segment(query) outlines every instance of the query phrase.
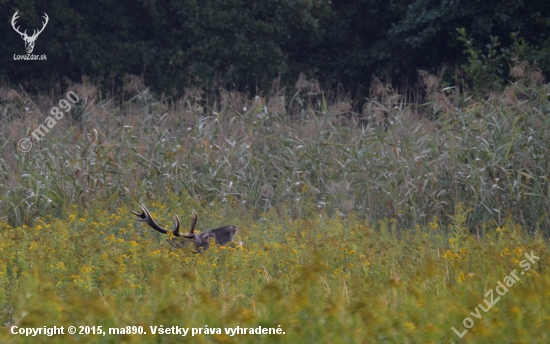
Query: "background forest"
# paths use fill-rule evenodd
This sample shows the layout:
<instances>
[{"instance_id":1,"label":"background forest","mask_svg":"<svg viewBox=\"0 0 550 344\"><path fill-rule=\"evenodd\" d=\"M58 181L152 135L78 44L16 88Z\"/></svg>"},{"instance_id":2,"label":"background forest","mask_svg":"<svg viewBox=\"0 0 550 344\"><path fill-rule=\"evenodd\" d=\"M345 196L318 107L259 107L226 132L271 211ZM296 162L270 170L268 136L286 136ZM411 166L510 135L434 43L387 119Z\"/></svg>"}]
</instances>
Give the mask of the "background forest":
<instances>
[{"instance_id":1,"label":"background forest","mask_svg":"<svg viewBox=\"0 0 550 344\"><path fill-rule=\"evenodd\" d=\"M170 0L106 1L16 1L2 0L0 4L0 38L0 78L28 89L46 91L65 77L73 81L80 81L83 74L107 88L120 87L126 74L140 75L153 90L181 94L182 88L199 84L215 89L220 86L255 92L268 89L274 79L280 76L284 85L293 84L300 73L318 80L326 87L340 83L347 89L366 94L373 74L385 80L388 76L399 84L415 82L417 69L435 73L447 66L445 78L448 82L478 82L483 79L506 81L512 58L536 63L546 76L550 70L550 2L543 0L395 0L391 1L359 0L328 1L324 0L284 0L276 1L236 0L174 1ZM16 9L19 13L18 25L30 32L41 27L42 17L46 11L50 18L47 29L39 36L34 54L46 54L48 59L40 63L13 61L12 55L24 53L22 40L9 24ZM469 57L485 66L484 74L461 66L470 66ZM463 36L478 53L475 57L464 51L467 44L457 39ZM464 28L463 35L458 30Z\"/></svg>"}]
</instances>

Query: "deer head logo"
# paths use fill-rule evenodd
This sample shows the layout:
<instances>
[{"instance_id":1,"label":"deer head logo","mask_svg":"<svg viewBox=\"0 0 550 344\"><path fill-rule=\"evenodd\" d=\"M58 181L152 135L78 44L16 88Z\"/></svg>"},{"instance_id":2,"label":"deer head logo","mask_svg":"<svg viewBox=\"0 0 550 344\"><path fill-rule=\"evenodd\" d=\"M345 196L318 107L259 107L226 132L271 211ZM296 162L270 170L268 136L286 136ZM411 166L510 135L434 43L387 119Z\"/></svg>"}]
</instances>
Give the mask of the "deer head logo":
<instances>
[{"instance_id":1,"label":"deer head logo","mask_svg":"<svg viewBox=\"0 0 550 344\"><path fill-rule=\"evenodd\" d=\"M17 10L13 16L12 21L12 23L11 21L12 26L17 33L19 33L25 42L25 47L26 51L30 54L33 50L35 45L35 42L39 34L43 31L46 26L48 22L49 18L45 12L44 18L46 22L43 22L43 27L37 33L35 29L34 31L33 29L33 35L29 37L26 33L26 29L23 33L19 31L19 27L20 26L16 27L16 21L18 18L18 12Z\"/></svg>"}]
</instances>

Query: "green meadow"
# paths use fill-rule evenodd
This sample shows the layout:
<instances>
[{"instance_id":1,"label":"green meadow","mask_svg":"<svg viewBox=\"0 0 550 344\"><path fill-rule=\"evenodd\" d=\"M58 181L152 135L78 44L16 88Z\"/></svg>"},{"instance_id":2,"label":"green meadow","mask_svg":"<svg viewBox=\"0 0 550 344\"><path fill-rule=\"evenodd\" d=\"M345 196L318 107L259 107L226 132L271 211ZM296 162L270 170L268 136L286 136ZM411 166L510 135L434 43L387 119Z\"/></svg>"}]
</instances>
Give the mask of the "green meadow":
<instances>
[{"instance_id":1,"label":"green meadow","mask_svg":"<svg viewBox=\"0 0 550 344\"><path fill-rule=\"evenodd\" d=\"M167 343L187 341L213 343L547 343L550 311L549 243L550 223L550 89L535 69L516 70L516 78L504 90L476 96L443 87L437 76L422 73L424 100L409 101L379 80L373 83L370 96L357 103L338 90L322 90L318 83L301 75L293 89L278 89L253 97L223 89L213 92L191 87L177 96L154 96L138 77L129 77L122 93L105 95L89 81L52 88L50 94L32 95L3 86L0 91L0 343ZM198 255L191 243L178 250L166 241L173 240L134 220L130 210L139 211L139 203L145 204L159 224L171 229L174 214L180 217L183 232L190 227L192 208L198 212L197 232L232 224L238 225L237 245L216 246ZM25 336L25 329L45 330L62 326L65 334ZM66 97L69 91L79 96L75 103ZM31 147L18 144L27 137ZM41 124L49 130L36 133ZM76 334L67 333L75 325Z\"/></svg>"}]
</instances>

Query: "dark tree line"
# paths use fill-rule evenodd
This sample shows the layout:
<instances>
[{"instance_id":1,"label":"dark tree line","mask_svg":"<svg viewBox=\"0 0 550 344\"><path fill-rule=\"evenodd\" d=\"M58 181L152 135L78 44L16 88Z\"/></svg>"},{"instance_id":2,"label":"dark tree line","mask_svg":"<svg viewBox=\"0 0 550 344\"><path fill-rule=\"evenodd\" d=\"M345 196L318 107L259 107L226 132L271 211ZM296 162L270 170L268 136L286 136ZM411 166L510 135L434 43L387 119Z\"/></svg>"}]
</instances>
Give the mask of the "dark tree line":
<instances>
[{"instance_id":1,"label":"dark tree line","mask_svg":"<svg viewBox=\"0 0 550 344\"><path fill-rule=\"evenodd\" d=\"M326 83L341 82L349 88L368 87L372 75L400 77L414 76L418 69L436 71L446 65L450 71L466 63L465 44L458 40L457 28L463 28L477 49L483 51L493 36L499 38L497 57L509 56L513 32L523 43L520 58L535 61L546 75L550 75L550 2L546 0L357 0L328 1L324 0L172 0L70 1L0 0L0 77L6 82L43 90L64 77L78 81L84 74L109 86L119 85L125 74L143 75L148 85L159 91L172 91L198 82L204 85L234 85L241 89L265 88L276 76L281 76L284 82L294 82L301 71ZM47 61L15 61L13 56L25 54L24 42L11 26L12 17L17 9L19 13L18 25L30 32L40 27L44 11L50 18L47 27L37 39L34 54L47 54ZM506 78L506 64L501 75Z\"/></svg>"}]
</instances>

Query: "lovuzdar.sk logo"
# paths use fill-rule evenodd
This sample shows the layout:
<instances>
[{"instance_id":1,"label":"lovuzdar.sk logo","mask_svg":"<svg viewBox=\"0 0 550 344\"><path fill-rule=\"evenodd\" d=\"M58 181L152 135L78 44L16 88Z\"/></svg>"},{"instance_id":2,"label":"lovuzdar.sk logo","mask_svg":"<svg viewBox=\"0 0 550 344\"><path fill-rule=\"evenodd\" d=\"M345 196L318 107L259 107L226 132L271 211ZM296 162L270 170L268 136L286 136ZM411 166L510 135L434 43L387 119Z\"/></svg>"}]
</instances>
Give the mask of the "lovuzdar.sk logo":
<instances>
[{"instance_id":1,"label":"lovuzdar.sk logo","mask_svg":"<svg viewBox=\"0 0 550 344\"><path fill-rule=\"evenodd\" d=\"M35 46L35 41L45 28L49 20L48 16L45 12L43 17L46 22L42 22L43 26L40 30L33 30L33 34L31 36L27 35L27 30L21 32L19 29L20 25L16 27L16 21L19 17L18 16L18 10L13 15L11 23L14 30L21 36L24 41L27 54L25 55L18 55L14 54L14 60L46 60L47 58L45 54L41 55L36 55L32 54L33 50Z\"/></svg>"}]
</instances>

